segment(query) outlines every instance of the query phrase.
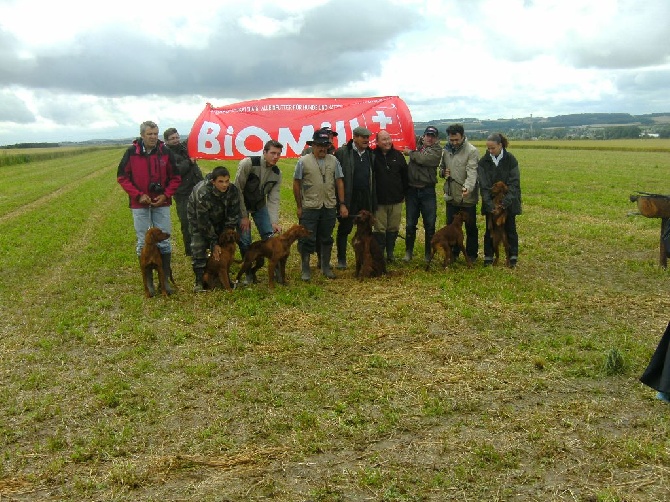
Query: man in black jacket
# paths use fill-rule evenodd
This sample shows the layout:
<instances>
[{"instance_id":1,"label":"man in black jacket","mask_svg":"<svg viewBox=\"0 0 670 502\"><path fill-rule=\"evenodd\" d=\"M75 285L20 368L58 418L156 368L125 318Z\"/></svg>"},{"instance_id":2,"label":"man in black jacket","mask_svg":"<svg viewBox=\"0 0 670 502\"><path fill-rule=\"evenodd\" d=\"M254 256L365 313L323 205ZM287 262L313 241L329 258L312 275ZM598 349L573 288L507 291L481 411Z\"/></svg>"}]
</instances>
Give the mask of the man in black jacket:
<instances>
[{"instance_id":1,"label":"man in black jacket","mask_svg":"<svg viewBox=\"0 0 670 502\"><path fill-rule=\"evenodd\" d=\"M345 205L349 213L347 217L338 217L339 222L336 236L337 256L338 261L336 268L341 269L346 269L346 254L348 237L353 228L353 220L360 210L367 210L374 213L376 208L374 165L374 153L369 147L369 140L371 133L366 127L356 127L353 131L353 138L344 145L336 150L335 156L341 164L344 176L344 183L345 199L339 201L339 206Z\"/></svg>"},{"instance_id":2,"label":"man in black jacket","mask_svg":"<svg viewBox=\"0 0 670 502\"><path fill-rule=\"evenodd\" d=\"M374 151L374 173L376 181L376 194L378 206L375 215L376 223L374 231L374 235L379 243L382 250L386 250L387 262L394 262L394 249L399 230L402 214L402 206L408 186L408 169L407 162L402 152L394 148L391 136L387 131L383 130L376 134L376 147Z\"/></svg>"},{"instance_id":3,"label":"man in black jacket","mask_svg":"<svg viewBox=\"0 0 670 502\"><path fill-rule=\"evenodd\" d=\"M194 187L198 182L203 180L203 176L199 167L195 161L189 157L188 151L185 143L180 142L180 136L176 128L167 128L164 132L165 143L175 156L176 162L176 171L181 177L181 182L174 196L176 203L177 214L180 221L181 230L186 256L191 256L191 238L188 225L187 210L188 199Z\"/></svg>"}]
</instances>

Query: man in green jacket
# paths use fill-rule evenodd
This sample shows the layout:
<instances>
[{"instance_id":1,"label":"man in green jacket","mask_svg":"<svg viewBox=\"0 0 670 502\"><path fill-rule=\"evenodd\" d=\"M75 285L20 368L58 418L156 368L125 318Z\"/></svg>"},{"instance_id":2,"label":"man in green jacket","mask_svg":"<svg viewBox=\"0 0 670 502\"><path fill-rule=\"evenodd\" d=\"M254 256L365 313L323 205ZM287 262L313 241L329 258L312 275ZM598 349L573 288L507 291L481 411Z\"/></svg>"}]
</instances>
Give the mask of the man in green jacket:
<instances>
[{"instance_id":1,"label":"man in green jacket","mask_svg":"<svg viewBox=\"0 0 670 502\"><path fill-rule=\"evenodd\" d=\"M403 153L409 157L408 170L408 191L406 197L406 251L403 261L408 262L412 260L419 216L422 215L425 234L425 260L428 261L430 257L430 242L435 232L437 209L436 198L437 168L443 155L439 140L437 127L427 126L422 137L421 145L418 150L404 149Z\"/></svg>"}]
</instances>

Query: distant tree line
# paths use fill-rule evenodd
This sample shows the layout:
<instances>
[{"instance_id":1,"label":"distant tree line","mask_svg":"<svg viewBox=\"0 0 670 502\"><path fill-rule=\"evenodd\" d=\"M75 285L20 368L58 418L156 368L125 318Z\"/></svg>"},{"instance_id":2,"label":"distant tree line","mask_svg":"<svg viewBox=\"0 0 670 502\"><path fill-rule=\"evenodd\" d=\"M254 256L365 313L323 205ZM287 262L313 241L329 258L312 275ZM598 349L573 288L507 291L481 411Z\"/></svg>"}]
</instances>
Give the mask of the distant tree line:
<instances>
[{"instance_id":1,"label":"distant tree line","mask_svg":"<svg viewBox=\"0 0 670 502\"><path fill-rule=\"evenodd\" d=\"M60 147L60 143L36 142L34 143L18 143L11 145L0 146L0 148L5 149L19 149L42 148L51 148Z\"/></svg>"},{"instance_id":2,"label":"distant tree line","mask_svg":"<svg viewBox=\"0 0 670 502\"><path fill-rule=\"evenodd\" d=\"M512 139L520 140L541 139L614 139L649 137L658 135L659 138L670 138L670 123L656 122L655 118L668 117L670 113L661 113L642 115L634 115L623 113L585 113L547 117L531 117L515 119L481 120L474 118L446 119L415 123L415 128L418 134L428 125L436 126L440 132L440 138L445 139L447 125L454 123L464 124L468 138L475 140L484 140L491 132L502 132Z\"/></svg>"}]
</instances>

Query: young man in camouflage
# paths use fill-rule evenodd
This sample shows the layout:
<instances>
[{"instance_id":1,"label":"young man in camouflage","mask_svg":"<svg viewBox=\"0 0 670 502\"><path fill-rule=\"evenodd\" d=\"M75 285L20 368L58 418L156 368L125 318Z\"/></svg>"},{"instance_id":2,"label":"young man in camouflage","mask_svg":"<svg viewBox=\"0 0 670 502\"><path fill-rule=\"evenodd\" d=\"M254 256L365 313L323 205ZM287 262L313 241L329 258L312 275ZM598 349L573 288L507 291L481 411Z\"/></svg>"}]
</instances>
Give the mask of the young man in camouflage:
<instances>
[{"instance_id":1,"label":"young man in camouflage","mask_svg":"<svg viewBox=\"0 0 670 502\"><path fill-rule=\"evenodd\" d=\"M216 259L221 251L218 241L219 234L227 227L238 229L240 221L240 193L237 187L231 183L229 170L222 166L217 166L206 178L195 186L189 198L187 212L191 237L192 265L195 276L194 292L203 292L203 277L209 250Z\"/></svg>"}]
</instances>

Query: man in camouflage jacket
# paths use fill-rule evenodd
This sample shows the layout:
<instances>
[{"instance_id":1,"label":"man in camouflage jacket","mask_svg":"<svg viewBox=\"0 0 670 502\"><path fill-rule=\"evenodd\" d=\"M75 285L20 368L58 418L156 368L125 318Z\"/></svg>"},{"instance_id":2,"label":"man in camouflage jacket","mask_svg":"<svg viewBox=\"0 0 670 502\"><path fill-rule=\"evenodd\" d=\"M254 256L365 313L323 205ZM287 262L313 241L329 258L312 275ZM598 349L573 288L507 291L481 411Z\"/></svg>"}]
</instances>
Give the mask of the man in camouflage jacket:
<instances>
[{"instance_id":1,"label":"man in camouflage jacket","mask_svg":"<svg viewBox=\"0 0 670 502\"><path fill-rule=\"evenodd\" d=\"M203 277L209 251L213 256L217 257L221 250L218 244L218 237L223 230L228 227L238 229L240 221L240 193L238 188L230 182L230 174L227 168L218 165L206 178L195 186L189 198L187 212L191 237L192 264L195 276L194 292L203 292Z\"/></svg>"}]
</instances>

